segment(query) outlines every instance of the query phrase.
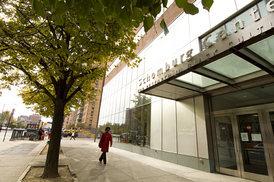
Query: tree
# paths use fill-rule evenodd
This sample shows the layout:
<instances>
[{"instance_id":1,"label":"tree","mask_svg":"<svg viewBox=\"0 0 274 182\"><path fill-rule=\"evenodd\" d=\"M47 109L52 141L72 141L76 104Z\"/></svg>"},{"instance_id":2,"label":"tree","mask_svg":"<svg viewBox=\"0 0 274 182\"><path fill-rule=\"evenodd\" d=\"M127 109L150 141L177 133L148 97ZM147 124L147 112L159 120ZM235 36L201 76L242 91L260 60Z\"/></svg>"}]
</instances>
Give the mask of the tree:
<instances>
[{"instance_id":1,"label":"tree","mask_svg":"<svg viewBox=\"0 0 274 182\"><path fill-rule=\"evenodd\" d=\"M66 14L70 14L73 13L79 20L81 28L86 29L95 25L89 21L90 16L90 12L93 12L93 19L94 17L96 27L101 31L106 27L105 22L108 17L113 17L120 25L128 27L128 28L133 26L138 27L143 21L144 28L146 32L153 26L156 16L160 13L162 8L166 8L169 0L84 0L80 1L72 0L32 0L33 9L42 17L45 17L45 8L50 8L52 13L55 14L55 18L56 24L62 25L64 20L62 16ZM185 13L194 15L198 13L199 9L193 4L194 0L175 0L177 6L184 9ZM209 11L213 3L213 0L202 0L203 8ZM161 27L167 29L166 25L163 18L161 23Z\"/></svg>"},{"instance_id":2,"label":"tree","mask_svg":"<svg viewBox=\"0 0 274 182\"><path fill-rule=\"evenodd\" d=\"M135 35L134 30L120 24L111 16L106 16L104 20L104 28L99 31L97 27L95 10L90 11L89 15L86 19L91 25L88 31L78 27L84 21L78 17L76 13L72 12L65 14L58 12L55 14L49 11L49 7L45 6L43 10L44 14L42 17L38 17L32 10L31 3L26 0L9 0L1 2L2 9L0 25L0 64L1 88L6 88L10 85L21 85L21 89L20 93L25 104L33 104L38 113L44 116L52 116L53 120L51 134L44 172L42 178L53 178L58 176L58 167L60 144L61 133L64 116L64 113L73 107L79 107L78 103L92 101L96 90L92 86L98 79L102 78L107 69L107 62L111 62L117 58L132 66L136 65L140 61L134 52L136 44L133 40ZM137 60L131 64L128 62L132 60ZM38 1L33 1L34 5Z\"/></svg>"},{"instance_id":3,"label":"tree","mask_svg":"<svg viewBox=\"0 0 274 182\"><path fill-rule=\"evenodd\" d=\"M70 129L75 127L75 124L71 123L72 124L68 124L66 127L66 129Z\"/></svg>"},{"instance_id":4,"label":"tree","mask_svg":"<svg viewBox=\"0 0 274 182\"><path fill-rule=\"evenodd\" d=\"M78 122L76 126L76 128L81 128L82 130L85 126L85 124L84 123L80 123Z\"/></svg>"}]
</instances>

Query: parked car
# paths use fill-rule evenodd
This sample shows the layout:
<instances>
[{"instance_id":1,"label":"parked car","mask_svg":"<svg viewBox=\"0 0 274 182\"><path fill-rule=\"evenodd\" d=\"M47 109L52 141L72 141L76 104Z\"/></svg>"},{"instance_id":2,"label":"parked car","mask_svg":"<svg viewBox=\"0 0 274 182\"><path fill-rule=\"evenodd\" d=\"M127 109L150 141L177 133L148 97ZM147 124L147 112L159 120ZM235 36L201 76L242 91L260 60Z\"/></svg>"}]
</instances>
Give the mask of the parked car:
<instances>
[{"instance_id":1,"label":"parked car","mask_svg":"<svg viewBox=\"0 0 274 182\"><path fill-rule=\"evenodd\" d=\"M264 149L263 143L260 143L254 146L252 147L255 149Z\"/></svg>"}]
</instances>

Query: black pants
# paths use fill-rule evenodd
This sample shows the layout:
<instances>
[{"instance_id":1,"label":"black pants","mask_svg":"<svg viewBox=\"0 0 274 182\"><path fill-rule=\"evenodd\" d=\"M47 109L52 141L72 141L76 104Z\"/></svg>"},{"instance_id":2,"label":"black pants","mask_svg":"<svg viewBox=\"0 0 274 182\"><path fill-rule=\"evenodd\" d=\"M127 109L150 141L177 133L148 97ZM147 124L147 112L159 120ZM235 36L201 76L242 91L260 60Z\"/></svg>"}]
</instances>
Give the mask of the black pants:
<instances>
[{"instance_id":1,"label":"black pants","mask_svg":"<svg viewBox=\"0 0 274 182\"><path fill-rule=\"evenodd\" d=\"M102 161L103 159L105 165L106 163L106 152L104 152L101 154L101 158L100 156L99 161Z\"/></svg>"}]
</instances>

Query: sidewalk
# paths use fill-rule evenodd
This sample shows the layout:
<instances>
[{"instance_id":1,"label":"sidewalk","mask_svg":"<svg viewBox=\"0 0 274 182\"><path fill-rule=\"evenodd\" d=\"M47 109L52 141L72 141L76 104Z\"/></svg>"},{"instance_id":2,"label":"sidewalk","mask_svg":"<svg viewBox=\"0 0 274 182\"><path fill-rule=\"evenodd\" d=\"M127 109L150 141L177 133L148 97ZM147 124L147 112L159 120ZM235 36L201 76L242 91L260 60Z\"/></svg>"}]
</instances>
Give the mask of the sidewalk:
<instances>
[{"instance_id":1,"label":"sidewalk","mask_svg":"<svg viewBox=\"0 0 274 182\"><path fill-rule=\"evenodd\" d=\"M212 173L208 173L152 158L115 148L110 148L110 152L107 155L107 164L106 166L99 162L98 159L101 154L98 144L93 142L93 139L87 138L76 138L76 140L70 140L70 138L62 138L61 145L64 155L60 155L59 165L69 165L73 171L77 176L79 182L163 182L188 182L192 181L199 182L252 182L252 181L220 174ZM46 158L46 155L37 155L43 150L47 140L36 141L22 140L9 141L9 136L3 143L3 131L0 135L0 182L16 182L26 174L24 174L30 166L44 166Z\"/></svg>"},{"instance_id":2,"label":"sidewalk","mask_svg":"<svg viewBox=\"0 0 274 182\"><path fill-rule=\"evenodd\" d=\"M12 131L8 131L4 143L3 141L4 133L6 133L2 130L0 134L0 182L16 182L23 173L31 163L35 161L35 159L39 153L44 147L46 143L46 140L38 141L21 140L9 141L11 134Z\"/></svg>"},{"instance_id":3,"label":"sidewalk","mask_svg":"<svg viewBox=\"0 0 274 182\"><path fill-rule=\"evenodd\" d=\"M243 179L215 173L208 173L201 171L167 162L138 154L115 148L110 148L109 153L107 153L107 164L106 166L99 162L98 160L101 154L98 144L93 142L91 139L86 139L76 138L76 140L69 140L69 138L63 138L61 146L63 151L68 158L68 160L73 170L76 174L79 182L135 182L188 182L192 181L197 182L248 182L253 182L250 180Z\"/></svg>"}]
</instances>

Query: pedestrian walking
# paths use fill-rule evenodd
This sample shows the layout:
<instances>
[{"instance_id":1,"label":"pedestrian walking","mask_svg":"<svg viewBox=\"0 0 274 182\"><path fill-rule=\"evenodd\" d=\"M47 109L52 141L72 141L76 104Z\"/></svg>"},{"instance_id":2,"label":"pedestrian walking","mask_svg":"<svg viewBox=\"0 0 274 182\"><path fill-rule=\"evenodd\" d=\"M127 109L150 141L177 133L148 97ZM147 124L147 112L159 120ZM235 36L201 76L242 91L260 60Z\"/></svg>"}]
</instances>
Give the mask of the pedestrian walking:
<instances>
[{"instance_id":1,"label":"pedestrian walking","mask_svg":"<svg viewBox=\"0 0 274 182\"><path fill-rule=\"evenodd\" d=\"M76 133L72 132L70 140L73 138L75 141L75 134Z\"/></svg>"},{"instance_id":2,"label":"pedestrian walking","mask_svg":"<svg viewBox=\"0 0 274 182\"><path fill-rule=\"evenodd\" d=\"M99 160L101 163L103 159L104 163L105 165L106 163L106 152L108 152L109 148L109 144L110 142L110 147L112 147L112 135L108 132L110 131L110 127L106 127L105 132L106 133L103 133L100 139L99 146L101 149L102 153L99 159Z\"/></svg>"}]
</instances>

